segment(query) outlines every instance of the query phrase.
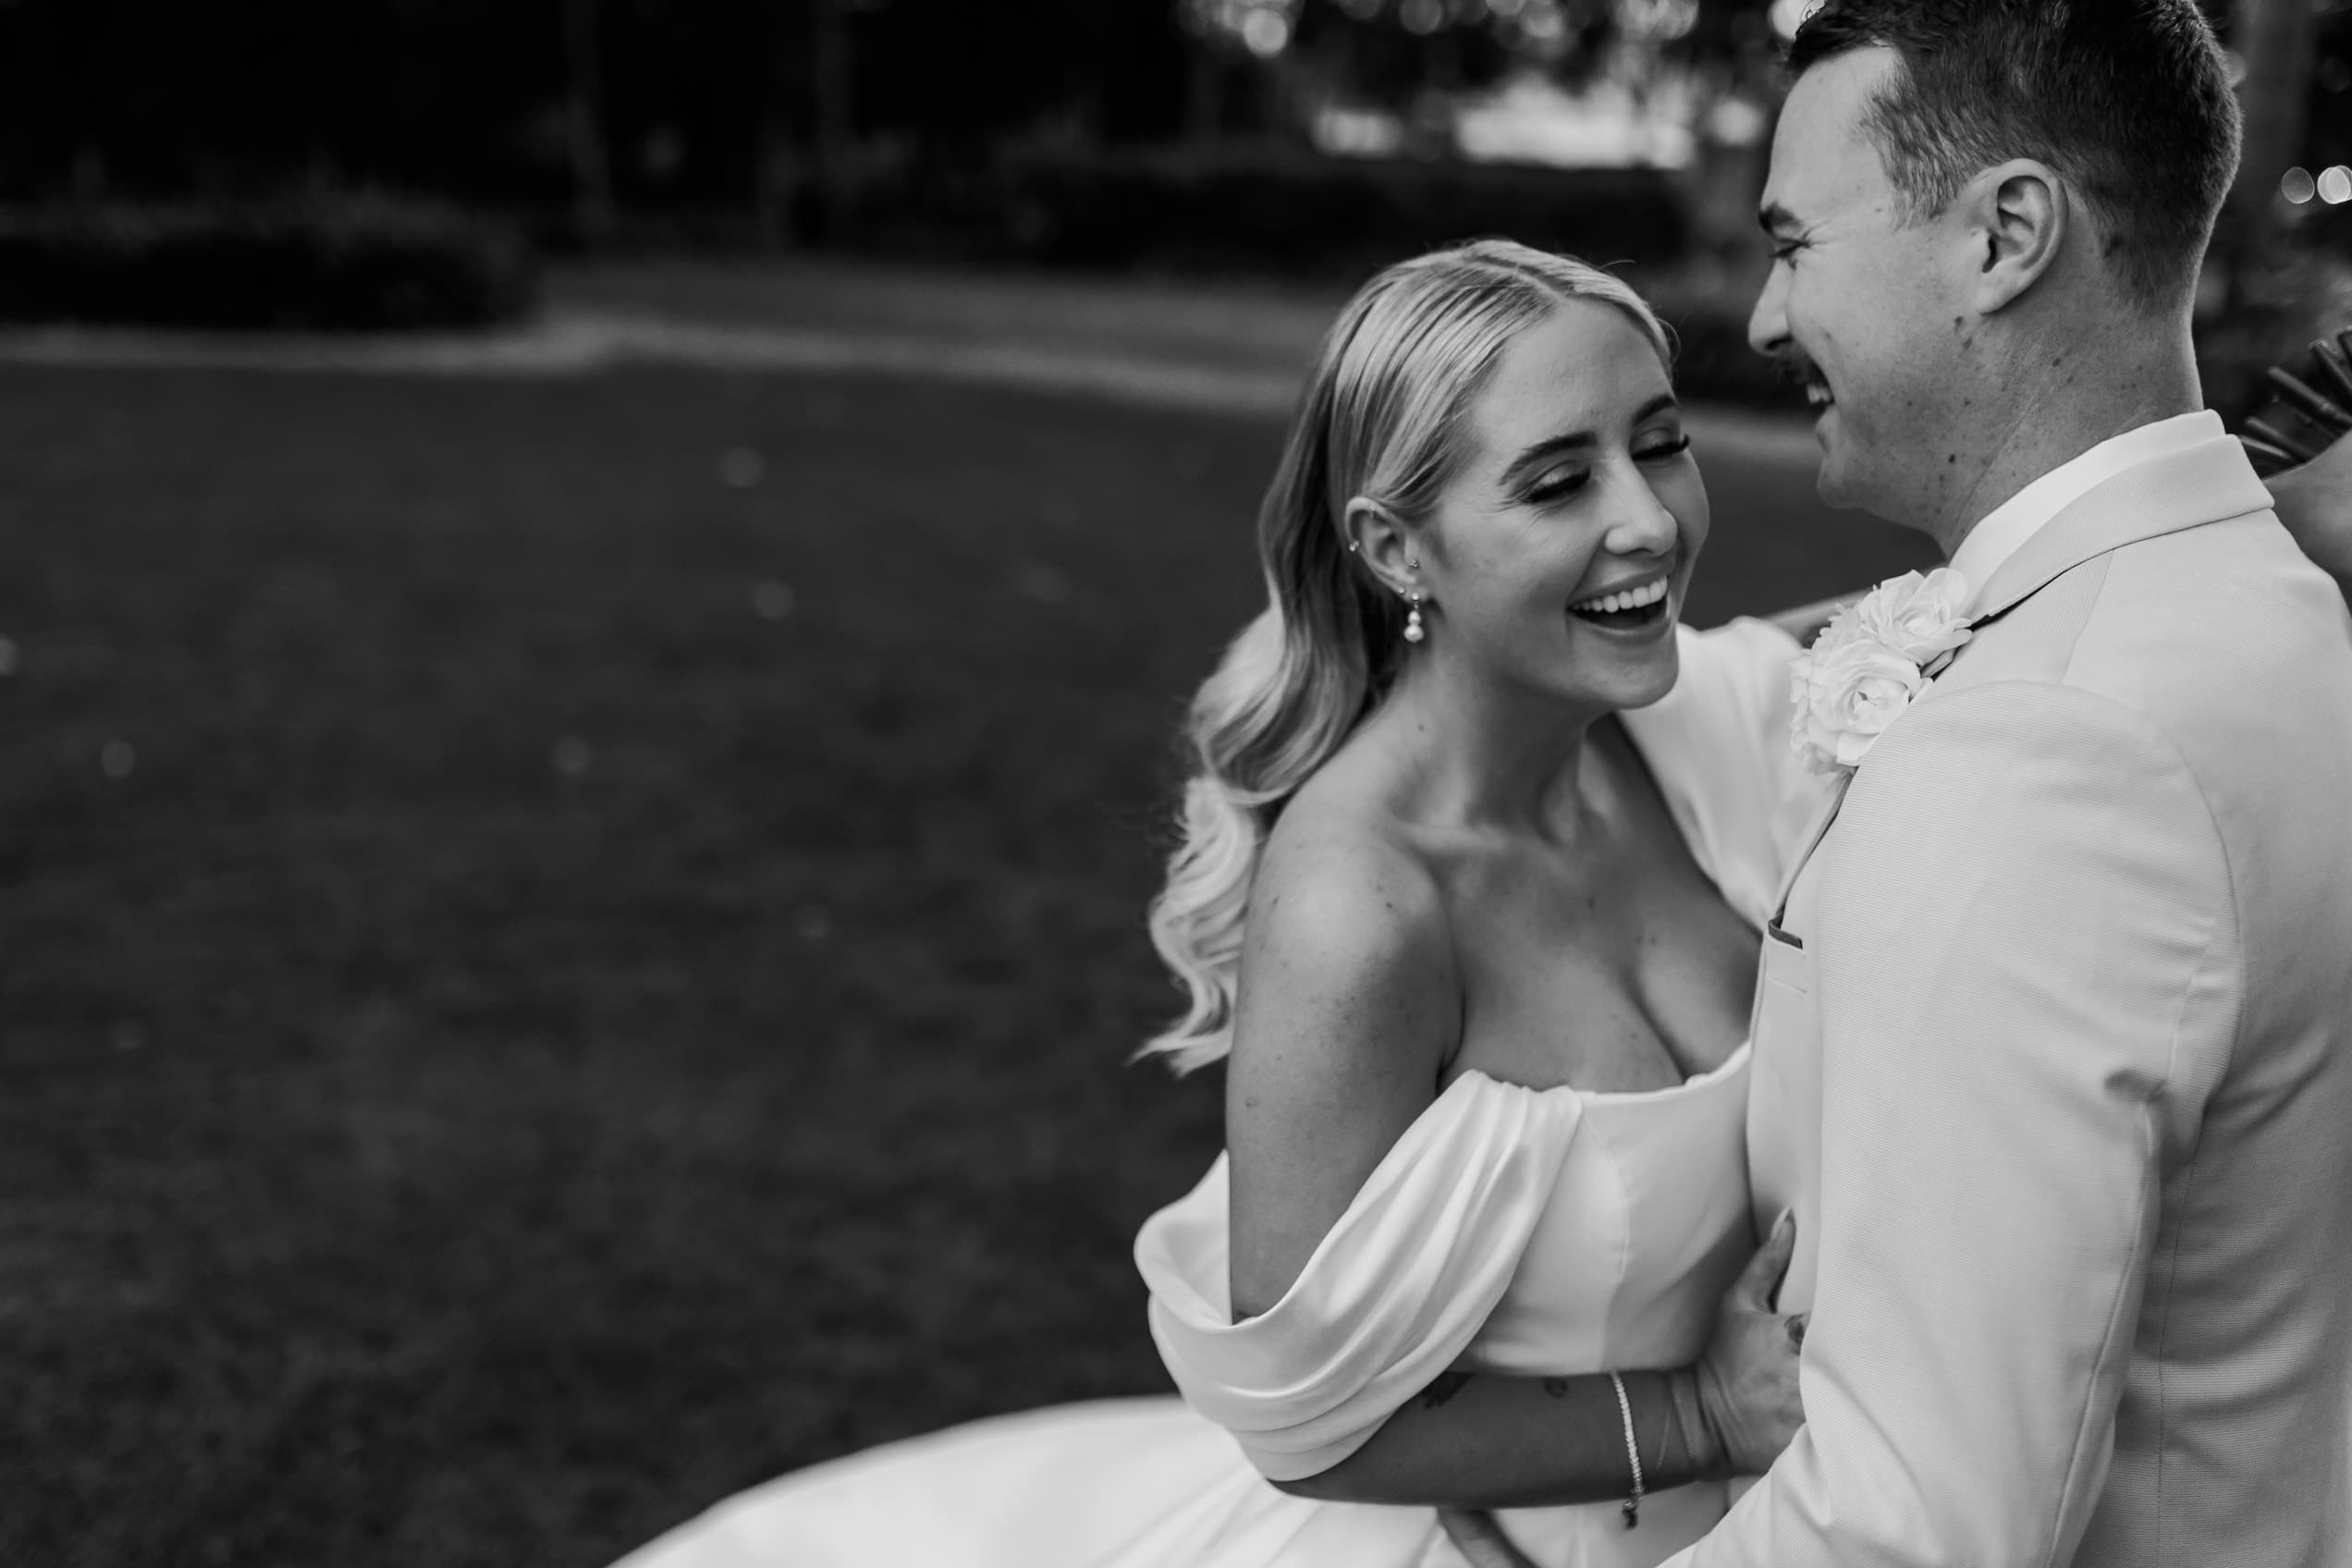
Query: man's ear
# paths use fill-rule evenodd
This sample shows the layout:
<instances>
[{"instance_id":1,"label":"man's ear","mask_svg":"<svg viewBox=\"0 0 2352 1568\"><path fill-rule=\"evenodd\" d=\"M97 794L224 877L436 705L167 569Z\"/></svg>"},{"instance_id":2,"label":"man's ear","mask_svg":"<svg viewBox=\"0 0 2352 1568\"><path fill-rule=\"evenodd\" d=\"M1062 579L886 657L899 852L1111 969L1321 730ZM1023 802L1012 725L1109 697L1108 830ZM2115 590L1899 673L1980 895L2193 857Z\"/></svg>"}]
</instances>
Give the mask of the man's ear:
<instances>
[{"instance_id":1,"label":"man's ear","mask_svg":"<svg viewBox=\"0 0 2352 1568\"><path fill-rule=\"evenodd\" d=\"M2026 295L2054 264L2062 253L2077 214L2069 190L2048 165L2033 160L2014 160L1984 172L1966 189L1960 200L1974 254L1973 302L1978 314L1991 315Z\"/></svg>"},{"instance_id":2,"label":"man's ear","mask_svg":"<svg viewBox=\"0 0 2352 1568\"><path fill-rule=\"evenodd\" d=\"M1359 496L1349 502L1344 513L1346 534L1354 552L1387 590L1401 595L1418 584L1417 549L1405 525L1389 508Z\"/></svg>"}]
</instances>

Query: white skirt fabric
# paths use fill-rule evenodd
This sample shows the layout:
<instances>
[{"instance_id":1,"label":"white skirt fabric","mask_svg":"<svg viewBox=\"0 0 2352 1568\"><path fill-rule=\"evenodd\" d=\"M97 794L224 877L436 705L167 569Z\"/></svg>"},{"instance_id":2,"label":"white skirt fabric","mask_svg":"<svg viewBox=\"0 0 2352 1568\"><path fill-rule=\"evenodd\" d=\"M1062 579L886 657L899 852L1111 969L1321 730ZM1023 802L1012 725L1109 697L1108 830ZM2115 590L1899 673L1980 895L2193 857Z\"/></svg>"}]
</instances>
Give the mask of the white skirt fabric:
<instances>
[{"instance_id":1,"label":"white skirt fabric","mask_svg":"<svg viewBox=\"0 0 2352 1568\"><path fill-rule=\"evenodd\" d=\"M1170 1396L1088 1403L984 1420L810 1467L732 1499L626 1558L617 1568L1464 1568L1430 1509L1317 1502L1283 1494L1252 1469L1231 1437ZM1646 1501L1638 1531L1624 1531L1615 1507L1504 1512L1502 1527L1545 1568L1650 1568L1705 1532L1722 1513L1721 1488L1687 1488ZM1603 1529L1568 1516L1604 1513Z\"/></svg>"}]
</instances>

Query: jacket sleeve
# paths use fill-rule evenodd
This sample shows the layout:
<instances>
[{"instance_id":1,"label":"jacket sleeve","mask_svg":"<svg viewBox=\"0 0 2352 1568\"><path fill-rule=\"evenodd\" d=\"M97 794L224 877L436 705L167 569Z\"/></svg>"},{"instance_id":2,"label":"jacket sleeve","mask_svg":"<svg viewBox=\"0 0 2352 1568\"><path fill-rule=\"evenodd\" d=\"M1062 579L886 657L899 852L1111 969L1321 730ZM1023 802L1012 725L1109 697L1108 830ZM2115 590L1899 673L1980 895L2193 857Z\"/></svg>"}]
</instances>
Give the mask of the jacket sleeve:
<instances>
[{"instance_id":1,"label":"jacket sleeve","mask_svg":"<svg viewBox=\"0 0 2352 1568\"><path fill-rule=\"evenodd\" d=\"M1808 1425L1769 1474L1682 1562L1697 1568L1805 1563L1810 1568L2040 1568L2070 1562L2101 1493L2160 1222L2162 1178L2186 1158L2235 1033L2240 977L2228 862L2199 783L2173 747L2138 716L2080 690L2021 681L1963 689L1924 702L1887 732L1865 762L1825 846L1814 974L1823 1041L1819 1284L1801 1380Z\"/></svg>"}]
</instances>

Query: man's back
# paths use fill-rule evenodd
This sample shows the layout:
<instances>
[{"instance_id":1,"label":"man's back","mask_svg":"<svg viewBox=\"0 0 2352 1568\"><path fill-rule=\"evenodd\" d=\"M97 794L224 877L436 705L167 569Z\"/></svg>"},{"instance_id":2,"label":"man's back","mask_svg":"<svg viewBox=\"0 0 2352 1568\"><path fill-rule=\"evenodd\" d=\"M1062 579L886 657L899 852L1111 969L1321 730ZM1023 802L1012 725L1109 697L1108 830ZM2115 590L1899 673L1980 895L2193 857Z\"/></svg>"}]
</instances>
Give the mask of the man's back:
<instances>
[{"instance_id":1,"label":"man's back","mask_svg":"<svg viewBox=\"0 0 2352 1568\"><path fill-rule=\"evenodd\" d=\"M2140 717L2197 785L2220 841L2235 927L2226 962L2180 983L2211 990L2210 1005L2189 1004L2164 1084L2158 1216L2115 1420L2113 1460L2076 1562L2085 1564L2229 1563L2334 1564L2352 1559L2352 644L2344 601L2267 512L2143 539L2072 569L1986 629L1949 677L1950 695L2005 680L2060 683Z\"/></svg>"}]
</instances>

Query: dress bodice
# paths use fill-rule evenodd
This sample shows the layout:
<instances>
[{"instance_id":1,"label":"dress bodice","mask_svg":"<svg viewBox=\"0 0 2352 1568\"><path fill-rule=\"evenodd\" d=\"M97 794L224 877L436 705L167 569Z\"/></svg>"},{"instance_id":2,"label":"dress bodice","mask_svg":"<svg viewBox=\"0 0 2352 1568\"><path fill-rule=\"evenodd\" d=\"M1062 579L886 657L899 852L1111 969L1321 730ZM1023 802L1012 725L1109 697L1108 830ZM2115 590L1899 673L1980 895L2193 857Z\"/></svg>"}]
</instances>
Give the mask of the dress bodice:
<instances>
[{"instance_id":1,"label":"dress bodice","mask_svg":"<svg viewBox=\"0 0 2352 1568\"><path fill-rule=\"evenodd\" d=\"M1135 1250L1151 1294L1152 1332L1187 1400L1234 1434L1261 1471L1279 1480L1316 1474L1353 1453L1400 1404L1449 1368L1544 1377L1686 1366L1704 1347L1716 1305L1751 1249L1745 1170L1746 1047L1715 1071L1663 1090L1615 1094L1518 1085L1470 1072L1451 1084L1391 1146L1282 1299L1263 1314L1235 1324L1229 1305L1229 1166L1221 1155L1194 1191L1146 1221Z\"/></svg>"},{"instance_id":2,"label":"dress bodice","mask_svg":"<svg viewBox=\"0 0 2352 1568\"><path fill-rule=\"evenodd\" d=\"M1751 1250L1744 1172L1747 1047L1743 1046L1719 1068L1677 1086L1642 1093L1596 1094L1563 1088L1538 1091L1490 1082L1487 1091L1537 1096L1541 1116L1574 1116L1579 1124L1511 1279L1459 1362L1464 1368L1519 1376L1678 1367L1693 1361L1706 1345L1717 1304Z\"/></svg>"}]
</instances>

